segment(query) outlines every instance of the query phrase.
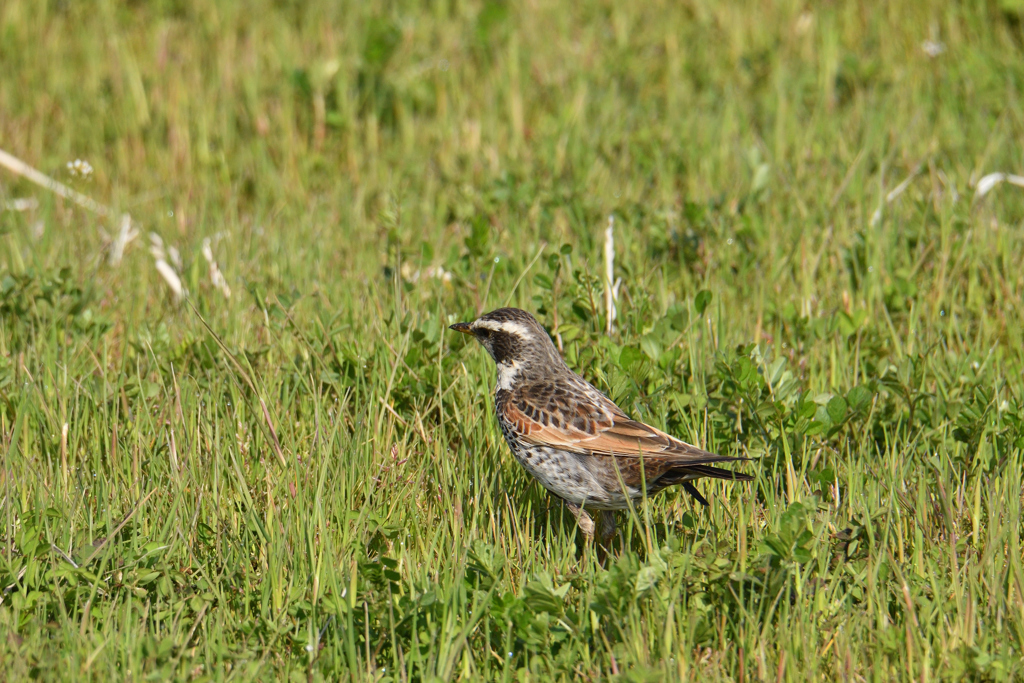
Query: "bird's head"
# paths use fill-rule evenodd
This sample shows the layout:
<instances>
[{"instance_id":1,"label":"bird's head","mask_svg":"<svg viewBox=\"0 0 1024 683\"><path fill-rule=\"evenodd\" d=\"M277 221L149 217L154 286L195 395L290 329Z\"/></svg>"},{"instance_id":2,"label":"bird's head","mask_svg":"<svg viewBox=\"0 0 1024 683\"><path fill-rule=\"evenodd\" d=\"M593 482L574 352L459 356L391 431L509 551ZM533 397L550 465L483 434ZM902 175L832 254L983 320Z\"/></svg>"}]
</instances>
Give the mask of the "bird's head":
<instances>
[{"instance_id":1,"label":"bird's head","mask_svg":"<svg viewBox=\"0 0 1024 683\"><path fill-rule=\"evenodd\" d=\"M560 366L563 362L545 330L530 313L516 308L502 308L490 312L471 322L464 322L451 325L450 329L473 336L490 354L498 366L500 376L503 370L529 371L532 366L538 363L555 363Z\"/></svg>"}]
</instances>

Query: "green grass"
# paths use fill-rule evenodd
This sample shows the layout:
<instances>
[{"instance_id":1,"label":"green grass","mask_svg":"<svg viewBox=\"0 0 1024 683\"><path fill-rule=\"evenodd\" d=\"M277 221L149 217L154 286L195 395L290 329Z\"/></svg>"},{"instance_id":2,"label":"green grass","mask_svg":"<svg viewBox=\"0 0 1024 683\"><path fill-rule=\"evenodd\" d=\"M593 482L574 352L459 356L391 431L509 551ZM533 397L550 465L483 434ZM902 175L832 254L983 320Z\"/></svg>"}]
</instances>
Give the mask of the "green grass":
<instances>
[{"instance_id":1,"label":"green grass","mask_svg":"<svg viewBox=\"0 0 1024 683\"><path fill-rule=\"evenodd\" d=\"M1007 680L1024 678L1024 562L1020 548L1024 418L1024 191L1005 183L978 200L973 187L987 172L1024 172L1024 17L1019 2L773 3L394 3L377 12L356 3L319 8L285 0L240 3L7 1L0 5L0 148L132 217L142 229L116 268L105 253L118 221L103 221L6 172L0 172L0 201L36 196L37 210L0 212L0 591L0 670L15 679L580 680ZM560 336L568 362L635 416L722 453L754 457L755 484L701 483L709 509L674 491L619 519L623 530L604 563L582 543L571 518L512 461L492 417L492 361L445 326L508 302L531 310ZM178 250L190 303L175 304L147 249L151 231ZM620 316L609 336L602 303L603 231L614 214ZM201 246L208 237L233 294L213 288ZM80 157L96 168L91 179L70 178L64 164ZM945 47L934 59L921 46L926 39Z\"/></svg>"}]
</instances>

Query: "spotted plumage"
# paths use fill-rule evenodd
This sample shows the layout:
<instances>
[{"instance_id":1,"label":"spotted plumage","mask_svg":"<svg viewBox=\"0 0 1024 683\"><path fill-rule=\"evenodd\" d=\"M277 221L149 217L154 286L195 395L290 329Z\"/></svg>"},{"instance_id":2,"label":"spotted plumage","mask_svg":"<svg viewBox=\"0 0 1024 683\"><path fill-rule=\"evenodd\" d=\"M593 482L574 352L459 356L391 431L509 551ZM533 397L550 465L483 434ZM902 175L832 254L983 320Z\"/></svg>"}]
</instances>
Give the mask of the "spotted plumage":
<instances>
[{"instance_id":1,"label":"spotted plumage","mask_svg":"<svg viewBox=\"0 0 1024 683\"><path fill-rule=\"evenodd\" d=\"M456 323L451 329L474 336L487 350L497 365L495 408L499 426L516 460L550 492L564 501L577 518L585 535L593 536L594 523L586 510L601 511L602 537L614 534L614 518L611 513L678 483L704 505L708 504L691 482L703 477L749 481L752 477L711 466L743 459L716 455L686 443L644 423L630 419L617 405L567 367L543 327L527 312L512 308L503 308L491 312L470 323Z\"/></svg>"}]
</instances>

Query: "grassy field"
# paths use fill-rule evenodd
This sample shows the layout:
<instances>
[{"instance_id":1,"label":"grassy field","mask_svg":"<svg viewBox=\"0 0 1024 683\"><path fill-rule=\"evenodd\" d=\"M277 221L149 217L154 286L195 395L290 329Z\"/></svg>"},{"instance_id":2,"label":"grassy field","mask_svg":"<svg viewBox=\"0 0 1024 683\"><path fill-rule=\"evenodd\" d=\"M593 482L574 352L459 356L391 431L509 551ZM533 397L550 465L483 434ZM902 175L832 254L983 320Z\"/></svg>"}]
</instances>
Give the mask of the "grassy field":
<instances>
[{"instance_id":1,"label":"grassy field","mask_svg":"<svg viewBox=\"0 0 1024 683\"><path fill-rule=\"evenodd\" d=\"M991 172L1024 173L1024 6L1018 1L569 3L476 1L365 3L5 0L0 6L0 148L134 220L139 233L117 261L119 220L85 211L2 169L0 176L0 391L0 669L7 680L708 680L1020 680L1024 675L1024 565L1021 530L1024 437L1024 190L1006 182L977 197L978 181ZM482 349L445 328L508 302L530 310L558 337L570 364L633 415L723 454L750 456L754 484L700 483L710 509L675 491L619 518L622 531L606 559L582 542L571 517L513 462L492 416L493 365ZM618 316L609 335L604 302L604 230L614 215ZM188 291L179 303L157 268L156 253ZM226 281L216 286L204 246Z\"/></svg>"}]
</instances>

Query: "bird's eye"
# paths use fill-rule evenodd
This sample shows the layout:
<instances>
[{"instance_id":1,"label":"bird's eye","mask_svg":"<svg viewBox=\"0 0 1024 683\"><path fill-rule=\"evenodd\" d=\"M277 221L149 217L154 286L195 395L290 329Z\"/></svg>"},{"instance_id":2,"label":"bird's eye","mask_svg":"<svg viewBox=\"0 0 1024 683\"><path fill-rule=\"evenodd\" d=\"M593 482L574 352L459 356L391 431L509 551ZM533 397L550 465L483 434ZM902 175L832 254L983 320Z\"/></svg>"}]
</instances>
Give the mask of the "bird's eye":
<instances>
[{"instance_id":1,"label":"bird's eye","mask_svg":"<svg viewBox=\"0 0 1024 683\"><path fill-rule=\"evenodd\" d=\"M484 338L488 338L492 332L488 329L486 328L482 328L477 331L477 335L480 337Z\"/></svg>"}]
</instances>

